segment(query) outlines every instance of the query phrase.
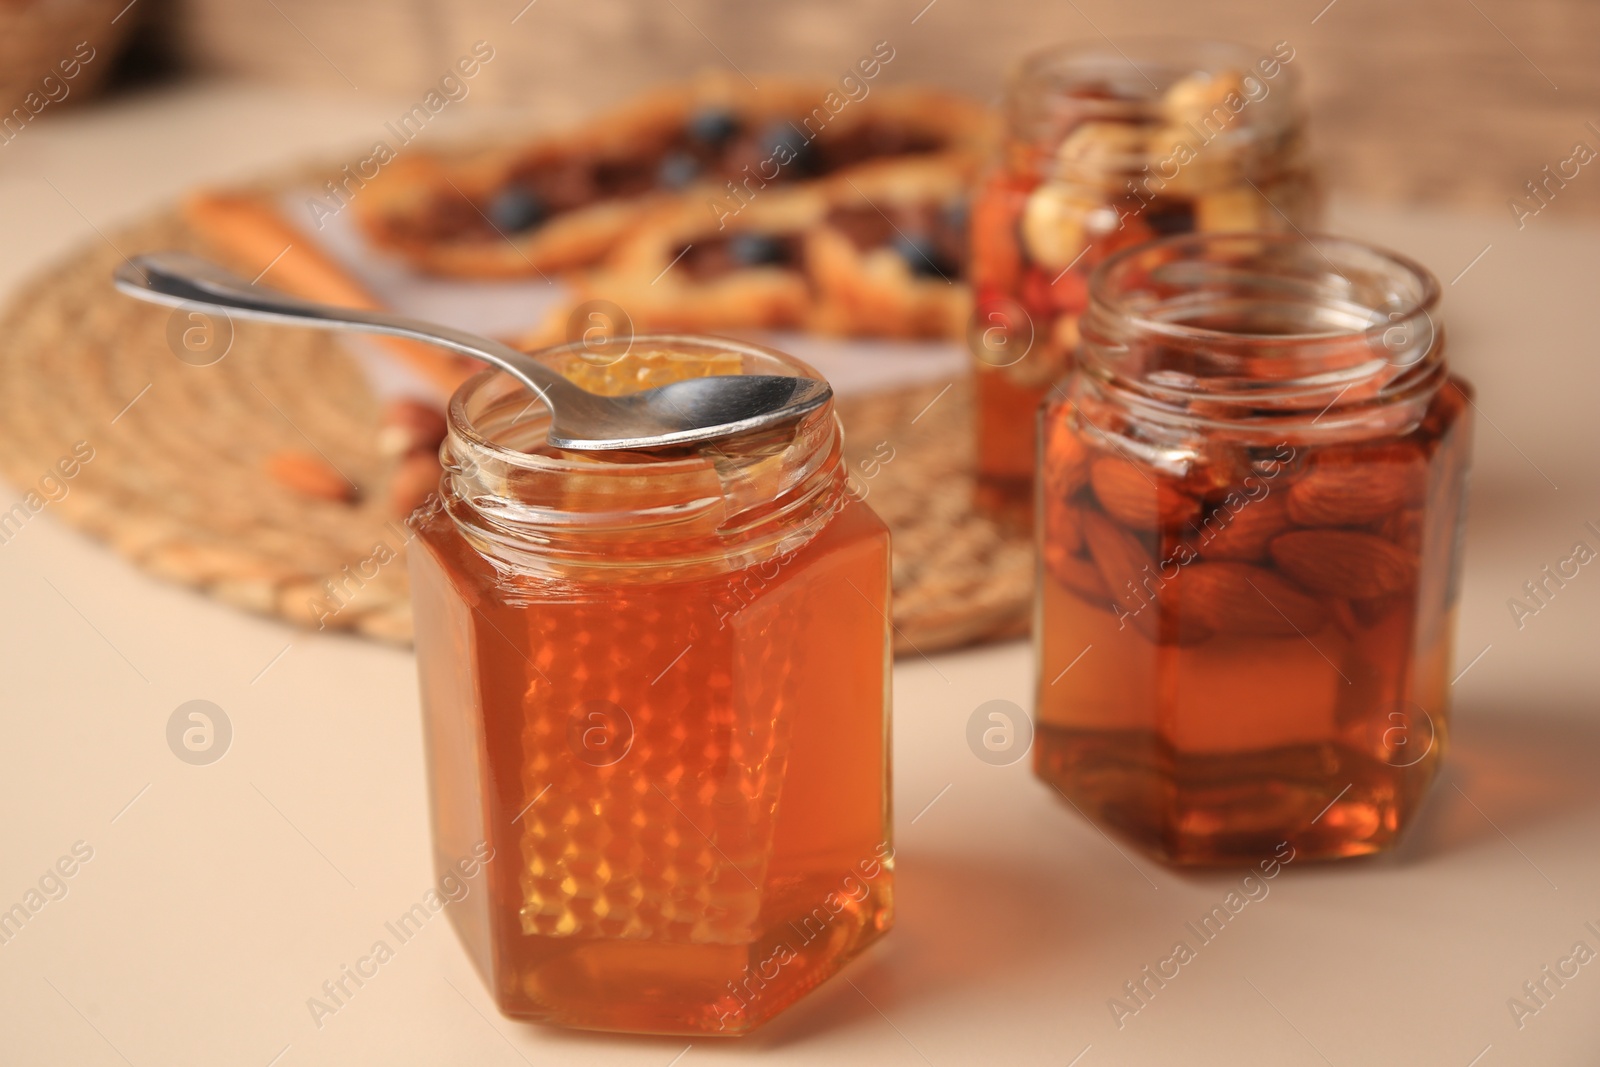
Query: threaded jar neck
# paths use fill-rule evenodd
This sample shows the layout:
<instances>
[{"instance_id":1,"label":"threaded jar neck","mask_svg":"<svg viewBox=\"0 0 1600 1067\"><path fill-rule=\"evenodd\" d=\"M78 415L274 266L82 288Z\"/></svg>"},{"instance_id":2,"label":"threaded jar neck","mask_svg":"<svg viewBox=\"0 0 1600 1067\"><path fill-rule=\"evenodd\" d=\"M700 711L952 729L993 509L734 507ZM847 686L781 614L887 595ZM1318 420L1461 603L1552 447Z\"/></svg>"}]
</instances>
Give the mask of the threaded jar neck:
<instances>
[{"instance_id":1,"label":"threaded jar neck","mask_svg":"<svg viewBox=\"0 0 1600 1067\"><path fill-rule=\"evenodd\" d=\"M1192 183L1199 172L1221 168L1268 180L1301 161L1303 121L1293 49L1283 42L1267 50L1226 43L1152 37L1131 39L1118 50L1106 45L1058 46L1031 54L1013 72L1006 103L1012 169L1079 184L1120 188L1127 180L1150 181L1152 193L1187 169Z\"/></svg>"},{"instance_id":2,"label":"threaded jar neck","mask_svg":"<svg viewBox=\"0 0 1600 1067\"><path fill-rule=\"evenodd\" d=\"M1358 426L1417 418L1445 378L1443 333L1435 317L1441 289L1431 273L1410 259L1358 241L1314 234L1186 234L1119 252L1104 262L1090 278L1090 305L1082 321L1081 366L1084 376L1146 418L1239 427L1256 424L1278 432L1289 424L1310 432L1335 433Z\"/></svg>"},{"instance_id":3,"label":"threaded jar neck","mask_svg":"<svg viewBox=\"0 0 1600 1067\"><path fill-rule=\"evenodd\" d=\"M443 505L460 532L485 558L512 570L541 575L608 572L618 580L660 580L663 567L683 577L732 569L790 550L814 536L837 509L845 488L840 426L830 403L781 428L668 452L570 452L548 445L549 413L522 385L503 373L487 370L465 383L452 398L441 456L445 467ZM690 377L721 374L774 374L820 378L810 366L774 350L721 339L642 335L627 342L562 345L532 355L594 393L622 395Z\"/></svg>"}]
</instances>

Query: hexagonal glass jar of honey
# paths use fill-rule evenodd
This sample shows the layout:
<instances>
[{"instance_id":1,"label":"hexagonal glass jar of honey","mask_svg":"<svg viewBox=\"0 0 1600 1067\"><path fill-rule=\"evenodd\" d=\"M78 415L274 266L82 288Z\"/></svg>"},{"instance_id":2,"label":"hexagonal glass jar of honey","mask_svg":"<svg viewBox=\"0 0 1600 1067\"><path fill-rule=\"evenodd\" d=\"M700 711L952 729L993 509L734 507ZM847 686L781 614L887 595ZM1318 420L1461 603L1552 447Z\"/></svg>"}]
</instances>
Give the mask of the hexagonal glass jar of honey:
<instances>
[{"instance_id":1,"label":"hexagonal glass jar of honey","mask_svg":"<svg viewBox=\"0 0 1600 1067\"><path fill-rule=\"evenodd\" d=\"M893 909L888 780L889 538L883 523L848 490L832 404L783 429L666 454L561 452L546 444L543 409L509 378L488 372L466 383L451 402L441 494L420 525L411 561L437 867L449 872L462 857L487 855L485 888L448 908L461 937L506 1015L579 1028L679 1035L735 1035L755 1027L816 986L890 928ZM546 350L538 357L595 392L624 393L699 374L816 374L770 349L706 339L643 338Z\"/></svg>"}]
</instances>

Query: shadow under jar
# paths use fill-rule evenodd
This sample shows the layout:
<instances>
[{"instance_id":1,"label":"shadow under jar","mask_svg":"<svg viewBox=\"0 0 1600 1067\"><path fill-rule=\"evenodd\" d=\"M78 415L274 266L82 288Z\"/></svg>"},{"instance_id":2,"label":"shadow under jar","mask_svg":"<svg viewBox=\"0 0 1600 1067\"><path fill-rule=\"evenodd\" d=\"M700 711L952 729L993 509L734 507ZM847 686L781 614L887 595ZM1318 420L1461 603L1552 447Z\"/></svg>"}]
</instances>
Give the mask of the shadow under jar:
<instances>
[{"instance_id":1,"label":"shadow under jar","mask_svg":"<svg viewBox=\"0 0 1600 1067\"><path fill-rule=\"evenodd\" d=\"M1129 42L1126 54L1094 48L1054 48L1025 59L1008 88L1005 144L998 164L979 187L971 209L970 272L976 304L968 341L976 361L978 502L987 512L1025 526L1031 513L1035 414L1047 391L1065 375L1079 340L1079 320L1088 303L1087 280L1094 267L1118 250L1177 233L1315 229L1320 204L1306 158L1294 50L1284 42L1266 51L1226 44L1156 38Z\"/></svg>"},{"instance_id":2,"label":"shadow under jar","mask_svg":"<svg viewBox=\"0 0 1600 1067\"><path fill-rule=\"evenodd\" d=\"M505 376L487 372L464 384L451 402L440 503L420 522L411 562L437 870L456 874L463 858L484 860L484 885L448 908L459 933L505 1014L579 1028L666 1034L736 1034L752 1029L803 995L889 929L893 911L888 784L889 538L883 523L848 491L832 404L783 429L664 454L560 452L544 442L548 419L526 391ZM621 394L706 374L816 374L772 350L710 339L638 337L631 342L546 349L538 357L592 391Z\"/></svg>"},{"instance_id":3,"label":"shadow under jar","mask_svg":"<svg viewBox=\"0 0 1600 1067\"><path fill-rule=\"evenodd\" d=\"M1353 856L1388 848L1415 813L1444 752L1470 429L1470 388L1446 369L1435 278L1407 259L1353 241L1251 233L1170 238L1113 256L1094 276L1078 368L1041 413L1036 774L1093 818L1173 863L1234 865L1269 857L1285 841L1301 859Z\"/></svg>"}]
</instances>

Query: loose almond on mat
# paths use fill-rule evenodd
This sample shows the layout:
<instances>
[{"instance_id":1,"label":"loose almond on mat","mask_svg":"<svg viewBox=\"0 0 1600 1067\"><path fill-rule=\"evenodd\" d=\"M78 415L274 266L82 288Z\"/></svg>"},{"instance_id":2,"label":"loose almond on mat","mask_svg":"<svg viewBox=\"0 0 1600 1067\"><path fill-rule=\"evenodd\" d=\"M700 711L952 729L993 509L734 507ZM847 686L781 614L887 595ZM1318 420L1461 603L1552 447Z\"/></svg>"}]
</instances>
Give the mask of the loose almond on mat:
<instances>
[{"instance_id":1,"label":"loose almond on mat","mask_svg":"<svg viewBox=\"0 0 1600 1067\"><path fill-rule=\"evenodd\" d=\"M186 221L209 241L256 270L262 270L261 283L304 298L347 307L377 309L383 306L366 288L283 217L270 197L251 193L204 191L191 195L183 205ZM476 361L424 344L392 336L374 340L437 390L441 401L446 401L458 385L483 367Z\"/></svg>"},{"instance_id":2,"label":"loose almond on mat","mask_svg":"<svg viewBox=\"0 0 1600 1067\"><path fill-rule=\"evenodd\" d=\"M435 452L446 435L447 428L444 414L436 408L411 398L397 398L387 402L381 412L378 444L379 452L386 456L399 457L414 452Z\"/></svg>"},{"instance_id":3,"label":"loose almond on mat","mask_svg":"<svg viewBox=\"0 0 1600 1067\"><path fill-rule=\"evenodd\" d=\"M351 502L357 495L357 488L325 460L312 453L284 450L272 454L265 460L265 469L270 478L279 485L303 497L338 502Z\"/></svg>"}]
</instances>

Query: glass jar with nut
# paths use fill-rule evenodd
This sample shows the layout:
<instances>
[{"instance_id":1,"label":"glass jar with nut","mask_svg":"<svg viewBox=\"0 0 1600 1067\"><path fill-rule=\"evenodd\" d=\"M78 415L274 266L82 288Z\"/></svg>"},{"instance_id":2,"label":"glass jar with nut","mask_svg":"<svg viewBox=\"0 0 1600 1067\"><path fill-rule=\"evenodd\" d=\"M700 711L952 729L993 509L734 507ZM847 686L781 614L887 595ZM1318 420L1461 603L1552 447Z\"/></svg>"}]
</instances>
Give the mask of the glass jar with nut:
<instances>
[{"instance_id":1,"label":"glass jar with nut","mask_svg":"<svg viewBox=\"0 0 1600 1067\"><path fill-rule=\"evenodd\" d=\"M1357 242L1295 235L1242 234L1171 237L1111 256L1092 278L1078 365L1043 411L1040 451L1036 774L1091 817L1174 863L1219 864L1254 861L1288 841L1300 857L1333 858L1374 852L1391 845L1415 814L1444 750L1471 419L1471 388L1448 372L1435 312L1440 287L1427 271L1409 260Z\"/></svg>"},{"instance_id":2,"label":"glass jar with nut","mask_svg":"<svg viewBox=\"0 0 1600 1067\"><path fill-rule=\"evenodd\" d=\"M1053 48L1025 60L1011 83L1007 106L1007 136L1000 161L978 189L971 211L970 271L976 303L969 338L977 369L977 464L980 504L1025 524L1032 490L1036 412L1047 391L1065 374L1079 339L1079 319L1087 304L1087 278L1094 267L1114 252L1161 236L1198 231L1284 230L1314 226L1319 208L1305 154L1293 48L1284 42L1265 52L1231 45L1155 40L1131 44L1126 52Z\"/></svg>"}]
</instances>

